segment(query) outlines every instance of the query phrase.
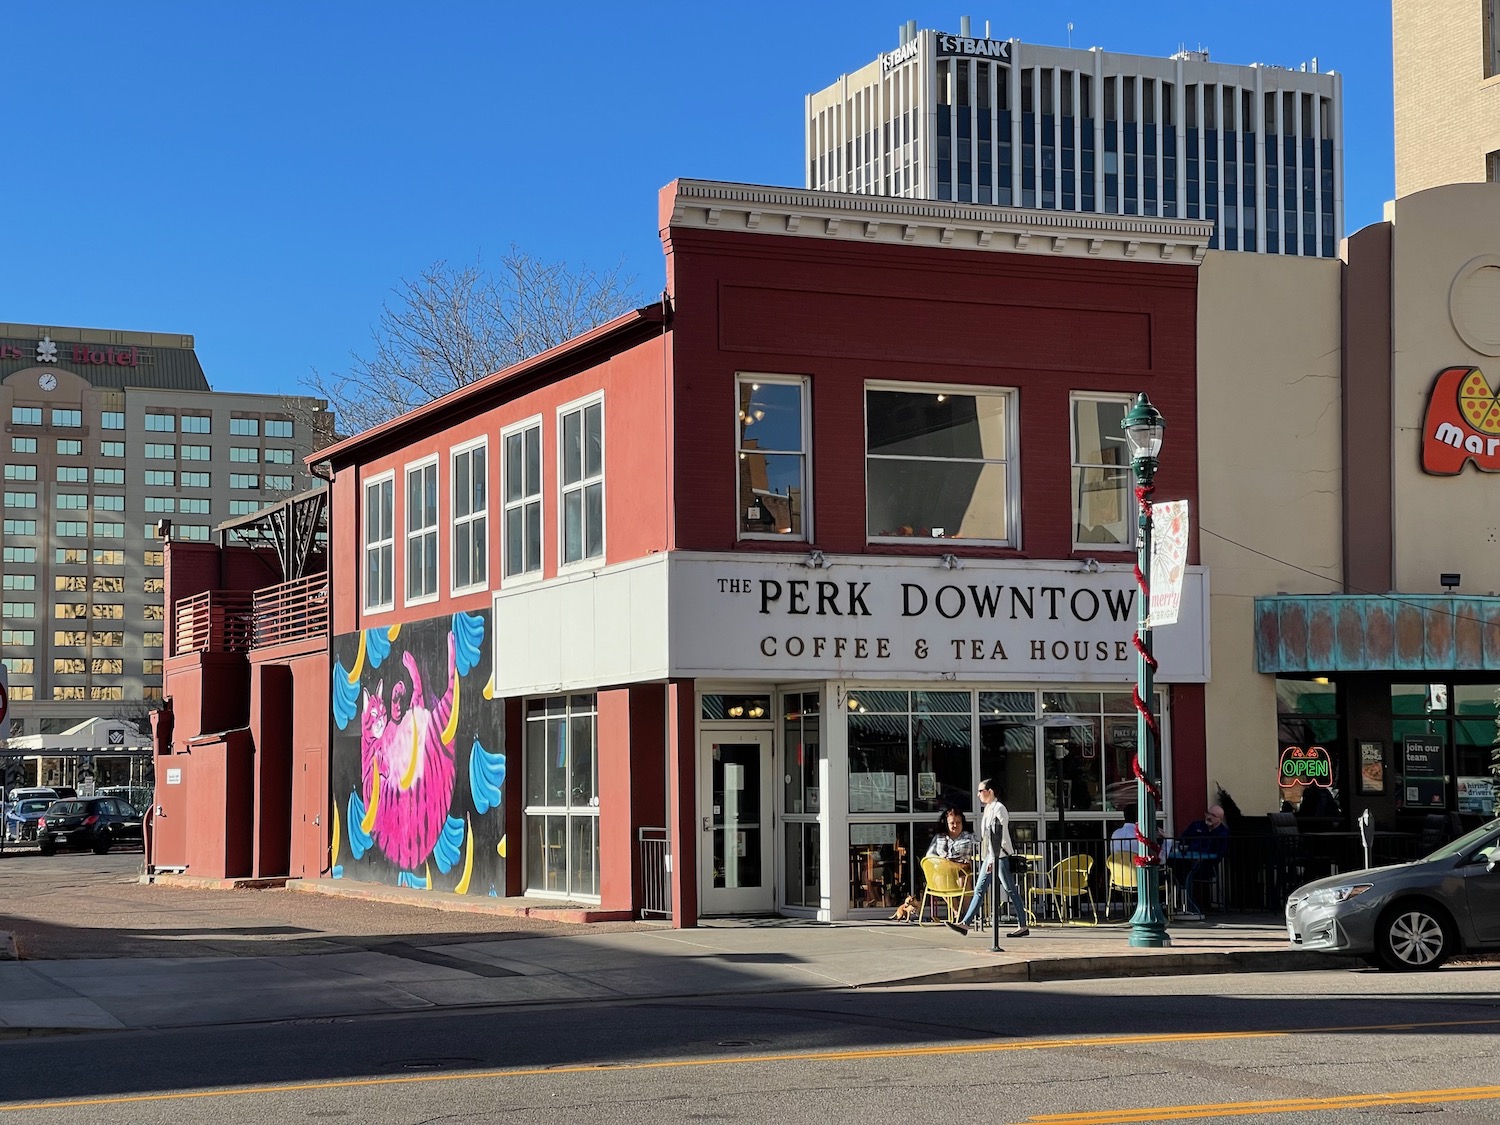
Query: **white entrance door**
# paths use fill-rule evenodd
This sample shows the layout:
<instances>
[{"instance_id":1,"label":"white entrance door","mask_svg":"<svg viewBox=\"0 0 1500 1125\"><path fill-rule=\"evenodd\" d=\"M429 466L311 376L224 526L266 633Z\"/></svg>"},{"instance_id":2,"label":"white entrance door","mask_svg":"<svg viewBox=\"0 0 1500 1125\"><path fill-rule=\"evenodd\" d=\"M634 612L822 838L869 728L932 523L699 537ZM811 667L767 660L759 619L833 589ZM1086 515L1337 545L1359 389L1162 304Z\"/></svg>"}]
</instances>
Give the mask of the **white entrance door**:
<instances>
[{"instance_id":1,"label":"white entrance door","mask_svg":"<svg viewBox=\"0 0 1500 1125\"><path fill-rule=\"evenodd\" d=\"M772 806L772 735L768 732L707 731L700 734L699 777L699 807L702 829L700 853L700 909L703 914L766 913L774 909Z\"/></svg>"}]
</instances>

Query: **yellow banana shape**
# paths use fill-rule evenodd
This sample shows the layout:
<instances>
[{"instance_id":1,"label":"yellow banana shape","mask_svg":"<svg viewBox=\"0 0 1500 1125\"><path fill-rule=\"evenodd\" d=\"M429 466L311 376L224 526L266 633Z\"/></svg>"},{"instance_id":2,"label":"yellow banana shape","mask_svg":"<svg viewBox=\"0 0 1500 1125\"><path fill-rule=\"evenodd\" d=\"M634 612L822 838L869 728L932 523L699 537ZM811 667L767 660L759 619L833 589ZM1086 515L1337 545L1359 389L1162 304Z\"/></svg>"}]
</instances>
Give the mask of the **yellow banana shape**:
<instances>
[{"instance_id":1,"label":"yellow banana shape","mask_svg":"<svg viewBox=\"0 0 1500 1125\"><path fill-rule=\"evenodd\" d=\"M473 870L474 846L472 827L466 816L467 836L466 840L465 857L462 875L454 889L454 893L461 894L467 894Z\"/></svg>"},{"instance_id":2,"label":"yellow banana shape","mask_svg":"<svg viewBox=\"0 0 1500 1125\"><path fill-rule=\"evenodd\" d=\"M431 867L430 862L424 865L425 873L425 889L430 891L432 888Z\"/></svg>"},{"instance_id":3,"label":"yellow banana shape","mask_svg":"<svg viewBox=\"0 0 1500 1125\"><path fill-rule=\"evenodd\" d=\"M353 667L347 674L348 683L353 684L359 681L366 657L366 633L360 630L357 657Z\"/></svg>"},{"instance_id":4,"label":"yellow banana shape","mask_svg":"<svg viewBox=\"0 0 1500 1125\"><path fill-rule=\"evenodd\" d=\"M414 721L413 728L413 736L409 766L400 781L399 786L402 791L408 790L414 782L418 761L418 751L420 743L420 729Z\"/></svg>"},{"instance_id":5,"label":"yellow banana shape","mask_svg":"<svg viewBox=\"0 0 1500 1125\"><path fill-rule=\"evenodd\" d=\"M487 682L481 694L485 700L492 700L494 697L493 693L494 684L493 674L491 679Z\"/></svg>"},{"instance_id":6,"label":"yellow banana shape","mask_svg":"<svg viewBox=\"0 0 1500 1125\"><path fill-rule=\"evenodd\" d=\"M332 837L330 853L330 867L337 865L337 860L341 839L341 822L336 802L332 809L333 816Z\"/></svg>"},{"instance_id":7,"label":"yellow banana shape","mask_svg":"<svg viewBox=\"0 0 1500 1125\"><path fill-rule=\"evenodd\" d=\"M448 722L441 733L442 742L446 745L451 745L456 734L459 718L460 694L461 677L455 677L453 684L453 696L452 709Z\"/></svg>"},{"instance_id":8,"label":"yellow banana shape","mask_svg":"<svg viewBox=\"0 0 1500 1125\"><path fill-rule=\"evenodd\" d=\"M372 758L372 781L370 795L365 814L361 821L361 828L367 834L372 831L375 821L379 803L381 784L378 762L378 758Z\"/></svg>"},{"instance_id":9,"label":"yellow banana shape","mask_svg":"<svg viewBox=\"0 0 1500 1125\"><path fill-rule=\"evenodd\" d=\"M507 837L503 834L497 845L497 852L503 859L507 854Z\"/></svg>"},{"instance_id":10,"label":"yellow banana shape","mask_svg":"<svg viewBox=\"0 0 1500 1125\"><path fill-rule=\"evenodd\" d=\"M397 639L403 624L399 622L389 627L388 632L388 639L393 642Z\"/></svg>"}]
</instances>

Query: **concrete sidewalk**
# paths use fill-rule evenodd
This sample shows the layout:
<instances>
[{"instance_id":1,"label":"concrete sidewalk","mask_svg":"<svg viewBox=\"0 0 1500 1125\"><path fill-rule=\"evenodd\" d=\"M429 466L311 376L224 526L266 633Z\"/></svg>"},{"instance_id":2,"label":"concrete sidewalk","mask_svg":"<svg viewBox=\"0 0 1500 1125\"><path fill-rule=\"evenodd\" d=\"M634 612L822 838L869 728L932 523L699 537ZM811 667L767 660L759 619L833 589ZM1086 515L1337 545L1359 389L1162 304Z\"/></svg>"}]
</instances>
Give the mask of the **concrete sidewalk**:
<instances>
[{"instance_id":1,"label":"concrete sidewalk","mask_svg":"<svg viewBox=\"0 0 1500 1125\"><path fill-rule=\"evenodd\" d=\"M600 933L580 926L578 933L424 946L405 941L370 941L365 948L287 956L126 958L0 962L0 1039L47 1029L129 1029L305 1019L487 1006L622 1000L903 985L932 985L1341 967L1352 961L1291 950L1279 919L1230 920L1173 926L1170 949L1132 949L1126 925L1036 927L1026 939L1001 939L1004 952L992 952L989 932L975 931L965 938L942 927L875 923L823 924L782 919L713 922L692 930L655 929Z\"/></svg>"}]
</instances>

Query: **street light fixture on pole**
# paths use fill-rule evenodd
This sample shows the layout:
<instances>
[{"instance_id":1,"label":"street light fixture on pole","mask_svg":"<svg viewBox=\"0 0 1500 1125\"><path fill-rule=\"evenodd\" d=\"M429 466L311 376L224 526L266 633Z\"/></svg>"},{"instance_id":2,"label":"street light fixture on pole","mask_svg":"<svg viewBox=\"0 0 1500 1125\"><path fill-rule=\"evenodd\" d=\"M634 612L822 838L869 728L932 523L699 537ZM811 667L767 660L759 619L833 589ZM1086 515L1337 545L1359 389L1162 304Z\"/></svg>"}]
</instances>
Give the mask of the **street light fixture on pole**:
<instances>
[{"instance_id":1,"label":"street light fixture on pole","mask_svg":"<svg viewBox=\"0 0 1500 1125\"><path fill-rule=\"evenodd\" d=\"M1121 423L1130 449L1139 513L1137 577L1139 592L1137 636L1138 668L1135 702L1137 710L1137 907L1131 923L1130 945L1136 947L1161 947L1171 945L1161 899L1163 860L1155 826L1160 797L1159 774L1161 767L1157 721L1151 712L1154 695L1153 676L1157 663L1152 654L1149 586L1152 532L1152 495L1165 424L1162 415L1152 406L1146 394L1141 392Z\"/></svg>"}]
</instances>

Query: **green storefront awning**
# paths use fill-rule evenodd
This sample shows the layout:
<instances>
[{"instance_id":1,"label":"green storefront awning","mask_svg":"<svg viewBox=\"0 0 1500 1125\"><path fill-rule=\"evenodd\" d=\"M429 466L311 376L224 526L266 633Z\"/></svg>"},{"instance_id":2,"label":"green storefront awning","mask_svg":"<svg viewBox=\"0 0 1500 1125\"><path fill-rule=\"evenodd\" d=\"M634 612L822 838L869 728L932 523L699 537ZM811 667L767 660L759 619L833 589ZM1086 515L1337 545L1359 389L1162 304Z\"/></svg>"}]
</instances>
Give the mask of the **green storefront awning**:
<instances>
[{"instance_id":1,"label":"green storefront awning","mask_svg":"<svg viewBox=\"0 0 1500 1125\"><path fill-rule=\"evenodd\" d=\"M1350 671L1500 671L1500 598L1394 594L1390 595L1280 595L1255 598L1256 652L1258 671L1269 674Z\"/></svg>"}]
</instances>

